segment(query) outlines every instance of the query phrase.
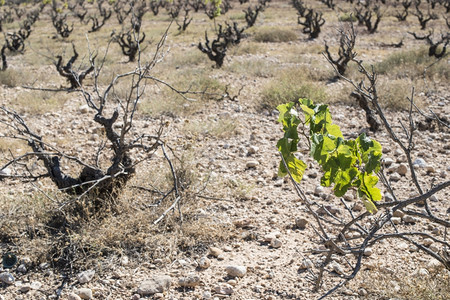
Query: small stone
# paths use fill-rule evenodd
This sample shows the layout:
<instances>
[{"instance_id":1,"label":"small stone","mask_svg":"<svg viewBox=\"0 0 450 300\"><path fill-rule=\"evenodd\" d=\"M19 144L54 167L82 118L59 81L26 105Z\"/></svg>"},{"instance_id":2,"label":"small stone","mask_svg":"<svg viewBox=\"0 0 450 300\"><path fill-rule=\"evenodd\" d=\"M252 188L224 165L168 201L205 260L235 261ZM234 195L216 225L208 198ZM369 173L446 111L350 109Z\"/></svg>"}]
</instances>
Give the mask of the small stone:
<instances>
[{"instance_id":1,"label":"small stone","mask_svg":"<svg viewBox=\"0 0 450 300\"><path fill-rule=\"evenodd\" d=\"M429 201L435 202L439 202L439 201L436 195L432 195L432 197L431 195L429 199L431 200Z\"/></svg>"},{"instance_id":2,"label":"small stone","mask_svg":"<svg viewBox=\"0 0 450 300\"><path fill-rule=\"evenodd\" d=\"M143 281L140 285L138 289L137 293L143 296L153 295L157 293L162 293L167 290L170 286L172 282L172 278L170 276L164 275L155 275L150 279Z\"/></svg>"},{"instance_id":3,"label":"small stone","mask_svg":"<svg viewBox=\"0 0 450 300\"><path fill-rule=\"evenodd\" d=\"M272 248L276 248L276 249L281 247L282 245L282 244L281 240L280 240L276 238L274 239L272 239L270 243L270 245Z\"/></svg>"},{"instance_id":4,"label":"small stone","mask_svg":"<svg viewBox=\"0 0 450 300\"><path fill-rule=\"evenodd\" d=\"M390 202L394 201L394 197L389 192L385 192L384 195L385 200L386 202Z\"/></svg>"},{"instance_id":5,"label":"small stone","mask_svg":"<svg viewBox=\"0 0 450 300\"><path fill-rule=\"evenodd\" d=\"M420 158L418 158L412 163L414 167L422 168L426 168L427 166L427 165L424 159Z\"/></svg>"},{"instance_id":6,"label":"small stone","mask_svg":"<svg viewBox=\"0 0 450 300\"><path fill-rule=\"evenodd\" d=\"M428 270L424 268L421 268L417 271L416 276L421 277L427 277L429 274Z\"/></svg>"},{"instance_id":7,"label":"small stone","mask_svg":"<svg viewBox=\"0 0 450 300\"><path fill-rule=\"evenodd\" d=\"M396 210L395 212L394 210L393 216L396 217L402 218L405 214L404 212L400 210Z\"/></svg>"},{"instance_id":8,"label":"small stone","mask_svg":"<svg viewBox=\"0 0 450 300\"><path fill-rule=\"evenodd\" d=\"M312 261L309 259L303 259L303 260L299 267L300 270L310 269L314 266Z\"/></svg>"},{"instance_id":9,"label":"small stone","mask_svg":"<svg viewBox=\"0 0 450 300\"><path fill-rule=\"evenodd\" d=\"M234 279L230 279L232 280L228 280L227 283L234 287L235 286L237 285L237 281Z\"/></svg>"},{"instance_id":10,"label":"small stone","mask_svg":"<svg viewBox=\"0 0 450 300\"><path fill-rule=\"evenodd\" d=\"M198 266L203 269L205 269L209 268L211 264L211 260L207 257L203 257L199 259Z\"/></svg>"},{"instance_id":11,"label":"small stone","mask_svg":"<svg viewBox=\"0 0 450 300\"><path fill-rule=\"evenodd\" d=\"M87 270L78 274L77 277L78 282L82 284L86 283L92 280L95 274L95 270Z\"/></svg>"},{"instance_id":12,"label":"small stone","mask_svg":"<svg viewBox=\"0 0 450 300\"><path fill-rule=\"evenodd\" d=\"M259 148L256 146L252 145L248 147L247 150L248 154L254 154L258 152Z\"/></svg>"},{"instance_id":13,"label":"small stone","mask_svg":"<svg viewBox=\"0 0 450 300\"><path fill-rule=\"evenodd\" d=\"M295 220L296 227L300 229L305 229L307 224L308 224L308 220L304 218L299 218L298 216Z\"/></svg>"},{"instance_id":14,"label":"small stone","mask_svg":"<svg viewBox=\"0 0 450 300\"><path fill-rule=\"evenodd\" d=\"M223 295L229 295L233 294L233 287L231 285L224 283L226 284L221 284L214 287L213 289L215 293Z\"/></svg>"},{"instance_id":15,"label":"small stone","mask_svg":"<svg viewBox=\"0 0 450 300\"><path fill-rule=\"evenodd\" d=\"M439 270L444 267L443 266L438 260L433 258L427 264L427 270L431 272L434 272Z\"/></svg>"},{"instance_id":16,"label":"small stone","mask_svg":"<svg viewBox=\"0 0 450 300\"><path fill-rule=\"evenodd\" d=\"M202 295L203 299L208 300L212 298L212 296L211 292L207 291L204 291Z\"/></svg>"},{"instance_id":17,"label":"small stone","mask_svg":"<svg viewBox=\"0 0 450 300\"><path fill-rule=\"evenodd\" d=\"M227 273L228 276L233 277L244 277L247 272L247 268L246 266L242 266L230 265L232 266L227 266L225 269Z\"/></svg>"},{"instance_id":18,"label":"small stone","mask_svg":"<svg viewBox=\"0 0 450 300\"><path fill-rule=\"evenodd\" d=\"M397 243L397 248L400 250L404 250L408 249L408 244L405 242L401 242Z\"/></svg>"},{"instance_id":19,"label":"small stone","mask_svg":"<svg viewBox=\"0 0 450 300\"><path fill-rule=\"evenodd\" d=\"M322 193L324 192L324 187L323 187L319 185L318 187L317 185L314 191L314 195L318 196Z\"/></svg>"},{"instance_id":20,"label":"small stone","mask_svg":"<svg viewBox=\"0 0 450 300\"><path fill-rule=\"evenodd\" d=\"M384 166L385 165L387 167L391 166L394 162L395 161L391 158L387 158L389 157L383 159Z\"/></svg>"},{"instance_id":21,"label":"small stone","mask_svg":"<svg viewBox=\"0 0 450 300\"><path fill-rule=\"evenodd\" d=\"M20 286L19 291L22 293L27 293L30 289L31 291L31 288L30 284L24 284Z\"/></svg>"},{"instance_id":22,"label":"small stone","mask_svg":"<svg viewBox=\"0 0 450 300\"><path fill-rule=\"evenodd\" d=\"M34 281L33 283L32 281L30 285L31 289L35 290L39 290L42 286L42 283L38 282L39 281Z\"/></svg>"},{"instance_id":23,"label":"small stone","mask_svg":"<svg viewBox=\"0 0 450 300\"><path fill-rule=\"evenodd\" d=\"M69 294L67 299L70 300L81 300L80 296L76 295L78 294L72 293L70 294Z\"/></svg>"},{"instance_id":24,"label":"small stone","mask_svg":"<svg viewBox=\"0 0 450 300\"><path fill-rule=\"evenodd\" d=\"M368 295L368 293L364 288L360 288L358 291L358 293L359 295L364 297Z\"/></svg>"},{"instance_id":25,"label":"small stone","mask_svg":"<svg viewBox=\"0 0 450 300\"><path fill-rule=\"evenodd\" d=\"M249 160L251 161L247 161L246 166L246 168L256 168L259 164L259 162L255 160Z\"/></svg>"},{"instance_id":26,"label":"small stone","mask_svg":"<svg viewBox=\"0 0 450 300\"><path fill-rule=\"evenodd\" d=\"M182 287L187 287L192 288L197 286L201 283L199 275L191 274L185 277L179 278L178 283L179 286Z\"/></svg>"},{"instance_id":27,"label":"small stone","mask_svg":"<svg viewBox=\"0 0 450 300\"><path fill-rule=\"evenodd\" d=\"M372 248L367 248L365 249L363 254L365 255L363 256L370 256L374 253L373 252Z\"/></svg>"},{"instance_id":28,"label":"small stone","mask_svg":"<svg viewBox=\"0 0 450 300\"><path fill-rule=\"evenodd\" d=\"M27 272L27 268L26 268L25 264L21 264L17 267L17 271L24 274Z\"/></svg>"},{"instance_id":29,"label":"small stone","mask_svg":"<svg viewBox=\"0 0 450 300\"><path fill-rule=\"evenodd\" d=\"M402 219L406 224L413 224L419 221L418 220L418 219L412 216L408 215L404 215Z\"/></svg>"},{"instance_id":30,"label":"small stone","mask_svg":"<svg viewBox=\"0 0 450 300\"><path fill-rule=\"evenodd\" d=\"M50 265L48 264L50 263L44 262L40 264L39 267L41 270L45 270L45 269L49 268Z\"/></svg>"},{"instance_id":31,"label":"small stone","mask_svg":"<svg viewBox=\"0 0 450 300\"><path fill-rule=\"evenodd\" d=\"M210 247L209 250L209 255L210 255L217 258L217 257L223 253L223 250L219 249L221 248L214 247Z\"/></svg>"},{"instance_id":32,"label":"small stone","mask_svg":"<svg viewBox=\"0 0 450 300\"><path fill-rule=\"evenodd\" d=\"M12 274L8 272L2 272L4 273L0 273L0 281L6 284L13 284L15 280Z\"/></svg>"},{"instance_id":33,"label":"small stone","mask_svg":"<svg viewBox=\"0 0 450 300\"><path fill-rule=\"evenodd\" d=\"M334 272L335 272L340 275L343 275L344 273L344 272L341 265L338 262L334 261L331 264L331 266Z\"/></svg>"},{"instance_id":34,"label":"small stone","mask_svg":"<svg viewBox=\"0 0 450 300\"><path fill-rule=\"evenodd\" d=\"M124 266L128 265L129 261L129 260L128 256L124 255L126 256L122 256L120 262L122 266Z\"/></svg>"},{"instance_id":35,"label":"small stone","mask_svg":"<svg viewBox=\"0 0 450 300\"><path fill-rule=\"evenodd\" d=\"M141 299L141 298L139 294L133 294L131 298L131 300L137 300Z\"/></svg>"},{"instance_id":36,"label":"small stone","mask_svg":"<svg viewBox=\"0 0 450 300\"><path fill-rule=\"evenodd\" d=\"M88 113L89 109L88 105L83 105L79 107L79 112L83 114L84 114Z\"/></svg>"},{"instance_id":37,"label":"small stone","mask_svg":"<svg viewBox=\"0 0 450 300\"><path fill-rule=\"evenodd\" d=\"M356 211L361 211L363 209L363 205L359 202L358 202L353 206L353 210Z\"/></svg>"},{"instance_id":38,"label":"small stone","mask_svg":"<svg viewBox=\"0 0 450 300\"><path fill-rule=\"evenodd\" d=\"M391 220L395 225L397 225L401 223L401 218L397 217L392 217Z\"/></svg>"},{"instance_id":39,"label":"small stone","mask_svg":"<svg viewBox=\"0 0 450 300\"><path fill-rule=\"evenodd\" d=\"M407 174L408 168L405 164L401 163L397 168L396 171L399 175L404 176Z\"/></svg>"},{"instance_id":40,"label":"small stone","mask_svg":"<svg viewBox=\"0 0 450 300\"><path fill-rule=\"evenodd\" d=\"M399 174L396 172L395 172L391 174L389 178L390 178L390 180L395 182L400 180L401 178L400 174Z\"/></svg>"},{"instance_id":41,"label":"small stone","mask_svg":"<svg viewBox=\"0 0 450 300\"><path fill-rule=\"evenodd\" d=\"M429 246L429 249L434 252L436 253L439 252L439 248L434 244L433 244Z\"/></svg>"},{"instance_id":42,"label":"small stone","mask_svg":"<svg viewBox=\"0 0 450 300\"><path fill-rule=\"evenodd\" d=\"M427 247L431 246L432 245L434 241L430 238L427 238L423 240L423 245Z\"/></svg>"},{"instance_id":43,"label":"small stone","mask_svg":"<svg viewBox=\"0 0 450 300\"><path fill-rule=\"evenodd\" d=\"M75 293L82 299L92 299L93 296L92 291L90 288L81 288L75 291Z\"/></svg>"}]
</instances>

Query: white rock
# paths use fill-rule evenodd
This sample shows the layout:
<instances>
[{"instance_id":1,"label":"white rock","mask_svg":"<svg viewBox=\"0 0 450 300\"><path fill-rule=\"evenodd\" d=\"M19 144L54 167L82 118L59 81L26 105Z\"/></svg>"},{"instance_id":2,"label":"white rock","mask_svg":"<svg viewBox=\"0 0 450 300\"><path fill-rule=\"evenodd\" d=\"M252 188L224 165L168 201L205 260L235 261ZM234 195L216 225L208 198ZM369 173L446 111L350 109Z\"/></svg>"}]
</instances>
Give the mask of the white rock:
<instances>
[{"instance_id":1,"label":"white rock","mask_svg":"<svg viewBox=\"0 0 450 300\"><path fill-rule=\"evenodd\" d=\"M179 286L182 287L190 287L190 288L198 286L201 283L199 275L191 274L185 277L179 278L178 283Z\"/></svg>"},{"instance_id":2,"label":"white rock","mask_svg":"<svg viewBox=\"0 0 450 300\"><path fill-rule=\"evenodd\" d=\"M314 195L318 196L322 193L324 192L324 187L323 187L319 185L317 186L316 187L314 191Z\"/></svg>"},{"instance_id":3,"label":"white rock","mask_svg":"<svg viewBox=\"0 0 450 300\"><path fill-rule=\"evenodd\" d=\"M223 295L229 295L233 294L233 287L231 285L224 283L226 284L221 284L214 287L214 289L213 289L215 293Z\"/></svg>"},{"instance_id":4,"label":"white rock","mask_svg":"<svg viewBox=\"0 0 450 300\"><path fill-rule=\"evenodd\" d=\"M203 269L205 269L209 268L211 264L211 260L207 257L203 257L199 259L198 266Z\"/></svg>"},{"instance_id":5,"label":"white rock","mask_svg":"<svg viewBox=\"0 0 450 300\"><path fill-rule=\"evenodd\" d=\"M32 281L30 285L31 289L36 290L38 290L42 287L42 283L41 283L37 281Z\"/></svg>"},{"instance_id":6,"label":"white rock","mask_svg":"<svg viewBox=\"0 0 450 300\"><path fill-rule=\"evenodd\" d=\"M223 253L223 250L219 249L221 248L214 247L210 247L209 250L209 255L210 255L217 258L217 257Z\"/></svg>"},{"instance_id":7,"label":"white rock","mask_svg":"<svg viewBox=\"0 0 450 300\"><path fill-rule=\"evenodd\" d=\"M270 243L270 245L272 248L276 248L276 249L281 247L282 245L282 244L281 240L280 240L276 238L274 239L272 239Z\"/></svg>"},{"instance_id":8,"label":"white rock","mask_svg":"<svg viewBox=\"0 0 450 300\"><path fill-rule=\"evenodd\" d=\"M397 217L392 217L391 220L395 225L397 225L401 223L401 218Z\"/></svg>"},{"instance_id":9,"label":"white rock","mask_svg":"<svg viewBox=\"0 0 450 300\"><path fill-rule=\"evenodd\" d=\"M208 300L212 298L211 292L207 291L204 291L202 295L203 299Z\"/></svg>"},{"instance_id":10,"label":"white rock","mask_svg":"<svg viewBox=\"0 0 450 300\"><path fill-rule=\"evenodd\" d=\"M424 244L427 248L428 247L433 244L434 241L430 238L427 238L423 240L423 246Z\"/></svg>"},{"instance_id":11,"label":"white rock","mask_svg":"<svg viewBox=\"0 0 450 300\"><path fill-rule=\"evenodd\" d=\"M343 275L344 273L342 266L337 262L335 261L334 260L331 264L331 266L334 272L335 272L340 275Z\"/></svg>"},{"instance_id":12,"label":"white rock","mask_svg":"<svg viewBox=\"0 0 450 300\"><path fill-rule=\"evenodd\" d=\"M233 277L244 277L247 272L247 268L246 266L234 265L230 265L225 268L226 271L228 276Z\"/></svg>"},{"instance_id":13,"label":"white rock","mask_svg":"<svg viewBox=\"0 0 450 300\"><path fill-rule=\"evenodd\" d=\"M408 215L404 215L402 219L406 224L413 224L419 221L418 220L418 219L412 216Z\"/></svg>"},{"instance_id":14,"label":"white rock","mask_svg":"<svg viewBox=\"0 0 450 300\"><path fill-rule=\"evenodd\" d=\"M246 168L256 168L259 164L259 162L255 160L249 160L251 161L247 161L246 166Z\"/></svg>"},{"instance_id":15,"label":"white rock","mask_svg":"<svg viewBox=\"0 0 450 300\"><path fill-rule=\"evenodd\" d=\"M365 255L363 256L370 256L374 253L373 252L372 248L367 248L365 249L363 254Z\"/></svg>"},{"instance_id":16,"label":"white rock","mask_svg":"<svg viewBox=\"0 0 450 300\"><path fill-rule=\"evenodd\" d=\"M83 114L88 113L89 109L89 106L87 105L83 105L79 107L80 114L81 113Z\"/></svg>"},{"instance_id":17,"label":"white rock","mask_svg":"<svg viewBox=\"0 0 450 300\"><path fill-rule=\"evenodd\" d=\"M77 279L79 283L83 284L88 282L92 280L95 274L95 270L88 270L81 272L77 275Z\"/></svg>"},{"instance_id":18,"label":"white rock","mask_svg":"<svg viewBox=\"0 0 450 300\"><path fill-rule=\"evenodd\" d=\"M0 281L6 284L13 284L15 280L12 274L8 272L2 272L4 273L0 273Z\"/></svg>"},{"instance_id":19,"label":"white rock","mask_svg":"<svg viewBox=\"0 0 450 300\"><path fill-rule=\"evenodd\" d=\"M394 217L397 217L402 218L405 214L404 212L400 210L396 210L393 214Z\"/></svg>"},{"instance_id":20,"label":"white rock","mask_svg":"<svg viewBox=\"0 0 450 300\"><path fill-rule=\"evenodd\" d=\"M309 259L303 259L302 263L300 264L299 269L303 270L308 269L310 269L314 267L313 262Z\"/></svg>"},{"instance_id":21,"label":"white rock","mask_svg":"<svg viewBox=\"0 0 450 300\"><path fill-rule=\"evenodd\" d=\"M401 178L400 174L399 174L396 172L395 172L391 174L389 178L391 181L399 181Z\"/></svg>"},{"instance_id":22,"label":"white rock","mask_svg":"<svg viewBox=\"0 0 450 300\"><path fill-rule=\"evenodd\" d=\"M250 154L254 154L258 152L259 148L256 146L252 145L248 147L247 152Z\"/></svg>"},{"instance_id":23,"label":"white rock","mask_svg":"<svg viewBox=\"0 0 450 300\"><path fill-rule=\"evenodd\" d=\"M394 201L394 199L392 195L388 192L385 192L384 195L385 201L390 202Z\"/></svg>"},{"instance_id":24,"label":"white rock","mask_svg":"<svg viewBox=\"0 0 450 300\"><path fill-rule=\"evenodd\" d=\"M384 165L388 167L391 166L395 161L391 158L387 157L383 159L383 161Z\"/></svg>"},{"instance_id":25,"label":"white rock","mask_svg":"<svg viewBox=\"0 0 450 300\"><path fill-rule=\"evenodd\" d=\"M80 296L76 295L78 294L72 293L70 294L69 294L67 299L70 300L81 300Z\"/></svg>"},{"instance_id":26,"label":"white rock","mask_svg":"<svg viewBox=\"0 0 450 300\"><path fill-rule=\"evenodd\" d=\"M427 165L424 159L420 158L418 158L412 163L414 167L415 166L416 166L420 168L426 168L427 166Z\"/></svg>"},{"instance_id":27,"label":"white rock","mask_svg":"<svg viewBox=\"0 0 450 300\"><path fill-rule=\"evenodd\" d=\"M433 258L427 264L427 270L431 272L437 271L444 267L443 266L437 259Z\"/></svg>"},{"instance_id":28,"label":"white rock","mask_svg":"<svg viewBox=\"0 0 450 300\"><path fill-rule=\"evenodd\" d=\"M93 295L92 290L89 288L80 288L75 291L75 293L82 299L92 299Z\"/></svg>"},{"instance_id":29,"label":"white rock","mask_svg":"<svg viewBox=\"0 0 450 300\"><path fill-rule=\"evenodd\" d=\"M141 295L144 296L153 295L157 293L162 293L167 290L170 286L172 282L172 278L170 276L164 275L155 275L150 279L143 281L140 285L137 292Z\"/></svg>"}]
</instances>

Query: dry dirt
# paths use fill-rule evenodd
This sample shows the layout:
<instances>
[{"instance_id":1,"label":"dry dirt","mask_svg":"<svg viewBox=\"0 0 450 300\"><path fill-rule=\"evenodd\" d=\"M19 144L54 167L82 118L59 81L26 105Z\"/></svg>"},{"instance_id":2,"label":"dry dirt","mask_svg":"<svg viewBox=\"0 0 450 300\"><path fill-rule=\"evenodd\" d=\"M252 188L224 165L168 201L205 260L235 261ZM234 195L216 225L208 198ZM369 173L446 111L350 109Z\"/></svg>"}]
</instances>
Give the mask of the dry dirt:
<instances>
[{"instance_id":1,"label":"dry dirt","mask_svg":"<svg viewBox=\"0 0 450 300\"><path fill-rule=\"evenodd\" d=\"M79 255L67 280L59 269L52 267L53 262L33 253L41 241L43 253L52 246L50 238L30 240L23 225L9 241L0 234L0 252L16 252L20 261L29 256L24 273L15 268L11 270L16 283L0 285L0 299L57 299L57 290L61 289L61 299L70 299L69 295L84 288L91 289L93 299L139 299L138 290L143 282L154 276L171 276L171 288L148 298L156 299L317 299L341 279L340 275L330 270L326 272L323 287L314 293L310 274L317 271L317 265L306 271L301 268L307 258L316 262L322 255L312 250L320 248L320 242L312 227L313 220L288 180L276 177L280 158L275 143L283 135L275 109L261 106L262 92L270 83L276 71L266 71L268 75L256 76L253 70L233 71L231 67L251 61L263 61L276 70L318 68L328 74L332 71L320 53L325 40L336 46L335 28L339 25L336 14L320 3L316 3L329 19L319 39L309 41L296 24L295 13L285 1L272 1L248 36L237 49L231 49L222 69L211 68L211 62L193 57L198 51L195 43L204 37L201 29L177 36L173 29L166 44L170 49L163 63L154 69L176 86L186 84L177 82L177 71L185 74L192 68L202 68L208 77L230 87L233 99L186 101L178 99L172 102L165 98L177 96L152 87L147 100L156 99L168 103L152 106L155 111L162 111L163 122L169 122L163 138L186 163L196 184L180 204L186 220L181 224L177 209L157 228L158 238L145 231L162 211L147 206L156 200L151 194L126 188L117 215L95 220L79 232L73 233L80 241L105 243L106 253ZM449 272L432 264L432 259L408 244L398 240L384 240L372 247L370 255L364 258L362 270L355 279L332 295L331 299L446 299L450 283ZM72 155L90 156L102 139L102 135L95 127L92 111L83 111L85 102L79 93L57 93L66 102L49 106L50 112L20 108L16 103L24 93L34 93L19 86L14 87L3 85L0 89L2 105L15 107L37 132ZM379 32L369 35L359 26L357 53L368 63L380 62L393 52L420 48L422 43L413 40L405 31L419 28L416 20L411 17L399 27L396 18L387 17L381 23ZM427 166L417 169L419 182L426 188L449 179L450 167L450 132L442 127L417 131L413 159L422 158ZM0 218L1 228L12 228L11 222L43 210L47 202L40 191L52 192L51 182L25 184L17 181L3 180L0 186L3 196ZM346 137L353 138L368 128L363 111L351 103L347 95L344 104L335 99L350 88L341 81L324 80L312 83L326 92L334 122L339 125ZM450 93L447 76L435 75L425 82L420 78L413 81L417 86L415 96L425 110L432 109L440 116L450 116ZM321 173L316 163L309 157L307 147L301 147L300 154L309 165L301 186L311 200L333 206L341 217L347 213L339 199L332 195L331 189L318 190ZM10 68L20 73L33 71L33 86L56 88L65 81L47 84L45 77L53 78L55 72L49 63L29 63L30 59L17 55L10 58ZM167 171L161 152L140 166L132 185L162 185ZM298 34L298 40L282 43L256 43L252 36L259 26L288 26ZM387 174L399 199L405 199L416 193L409 171L402 177L392 167ZM390 140L385 129L369 135L381 143L385 159L392 159L394 164L404 162L399 147ZM134 131L152 133L159 123L160 114L139 112ZM438 192L432 206L436 216L449 221L449 188ZM407 109L386 110L387 118L396 125L394 130L401 132L400 120L407 123ZM431 230L426 222L421 221L414 224L400 223L397 228L410 231ZM246 266L246 275L234 278L227 275L226 266ZM205 15L197 14L194 19L195 26L212 28ZM381 43L395 42L405 37L404 49L382 48ZM88 270L95 270L93 278L82 284L76 275ZM179 280L189 276L198 285L194 287L180 287ZM360 208L359 199L347 196L346 203L356 211ZM24 152L25 144L10 146L13 156ZM167 18L152 19L148 13L149 24L167 24ZM296 227L296 218L310 221L304 230ZM40 286L25 292L20 291L25 285L38 282ZM120 69L132 68L124 57L120 57ZM443 238L447 230L438 226L435 236ZM240 15L239 3L234 3L235 9L228 14ZM444 24L442 18L431 25L441 29ZM2 143L2 163L9 153ZM123 227L126 236L110 233ZM139 237L145 240L140 246L132 245ZM34 195L40 195L43 205L36 204ZM195 62L183 65L183 55ZM415 120L424 122L424 117L414 113ZM238 51L258 46L244 55ZM29 48L23 56L37 55ZM336 259L347 273L345 261ZM449 62L446 56L443 68L449 69ZM67 41L59 43L69 49ZM384 82L395 79L385 76ZM112 234L106 238L95 235ZM97 250L103 246L89 245ZM128 243L119 244L122 237Z\"/></svg>"}]
</instances>

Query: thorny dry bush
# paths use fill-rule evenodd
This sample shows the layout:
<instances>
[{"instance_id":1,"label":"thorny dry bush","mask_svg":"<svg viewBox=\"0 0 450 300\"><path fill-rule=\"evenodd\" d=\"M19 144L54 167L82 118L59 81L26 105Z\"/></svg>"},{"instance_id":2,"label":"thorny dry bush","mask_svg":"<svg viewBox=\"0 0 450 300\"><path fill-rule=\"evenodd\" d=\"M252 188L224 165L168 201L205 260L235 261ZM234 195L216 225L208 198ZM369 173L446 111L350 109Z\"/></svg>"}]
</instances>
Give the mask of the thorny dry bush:
<instances>
[{"instance_id":1,"label":"thorny dry bush","mask_svg":"<svg viewBox=\"0 0 450 300\"><path fill-rule=\"evenodd\" d=\"M411 176L410 181L417 191L414 196L406 197L397 193L385 175L385 167L381 168L377 174L381 182L392 197L387 198L375 203L378 212L373 214L367 211L358 214L359 209L354 209L359 203L350 206L343 197L340 201L346 210L346 216L340 214L330 206L310 199L290 173L290 177L296 192L315 221L313 228L320 246L312 250L312 254L319 254L316 261L305 258L304 265L315 264L317 273L306 267L309 277L314 284L315 291L320 291L326 274L331 273L338 274L340 281L336 282L334 287L328 289L319 299L323 299L345 285L360 272L364 264L364 259L372 249L385 240L402 240L410 244L426 255L438 261L445 269L450 270L450 244L447 238L447 231L450 227L449 220L435 215L436 210L434 206L440 204L429 200L438 192L450 187L450 181L445 181L438 183L434 181L430 187L420 183L413 161L414 152L420 150L415 147L417 138L424 138L417 135L419 119L424 118L436 123L442 131L448 131L450 125L445 117L438 116L432 110L427 114L417 107L414 101L414 88L408 100L410 104L408 115L408 124L399 123L395 124L388 120L380 103L377 91L377 74L372 70L367 70L362 61L357 59L354 52L351 62L355 63L364 79L357 82L342 75L334 62L324 55L335 70L340 79L349 83L353 86L355 93L363 97L386 131L391 141L403 151ZM406 227L401 227L392 219L403 215L403 222L411 224L424 222L427 226L421 229L410 229ZM336 261L344 261L346 265L342 268ZM431 249L429 241L439 246ZM341 35L352 34L348 32L341 31ZM282 160L287 170L286 161Z\"/></svg>"}]
</instances>

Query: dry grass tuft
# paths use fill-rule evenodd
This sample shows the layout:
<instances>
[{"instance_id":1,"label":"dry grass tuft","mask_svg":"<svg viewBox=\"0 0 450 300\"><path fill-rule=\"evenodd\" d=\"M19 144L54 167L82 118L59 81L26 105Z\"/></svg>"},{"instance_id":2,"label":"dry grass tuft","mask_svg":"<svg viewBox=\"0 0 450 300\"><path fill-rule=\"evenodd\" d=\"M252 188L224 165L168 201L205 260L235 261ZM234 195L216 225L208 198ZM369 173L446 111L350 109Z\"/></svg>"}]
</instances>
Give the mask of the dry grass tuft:
<instances>
[{"instance_id":1,"label":"dry grass tuft","mask_svg":"<svg viewBox=\"0 0 450 300\"><path fill-rule=\"evenodd\" d=\"M258 42L271 43L277 43L294 41L298 40L298 36L295 32L290 29L279 28L271 27L261 27L255 32L254 36L254 40Z\"/></svg>"},{"instance_id":2,"label":"dry grass tuft","mask_svg":"<svg viewBox=\"0 0 450 300\"><path fill-rule=\"evenodd\" d=\"M300 98L308 98L317 103L322 103L326 102L328 97L322 83L310 81L312 76L310 76L306 70L302 68L295 68L293 69L283 70L273 79L261 93L262 95L262 101L261 106L267 108L273 108L280 104L297 100Z\"/></svg>"}]
</instances>

